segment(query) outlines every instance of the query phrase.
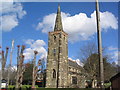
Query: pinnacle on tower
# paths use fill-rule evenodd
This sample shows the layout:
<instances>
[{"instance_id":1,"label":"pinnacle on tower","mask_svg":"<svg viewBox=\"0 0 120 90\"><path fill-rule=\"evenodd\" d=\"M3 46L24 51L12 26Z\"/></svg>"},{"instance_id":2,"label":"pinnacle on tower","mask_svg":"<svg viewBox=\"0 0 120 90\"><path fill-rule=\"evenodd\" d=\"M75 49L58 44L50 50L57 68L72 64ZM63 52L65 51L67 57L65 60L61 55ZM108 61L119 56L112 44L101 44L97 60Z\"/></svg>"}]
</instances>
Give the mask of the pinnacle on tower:
<instances>
[{"instance_id":1,"label":"pinnacle on tower","mask_svg":"<svg viewBox=\"0 0 120 90\"><path fill-rule=\"evenodd\" d=\"M57 12L55 24L54 31L63 30L61 17L60 5L58 5L58 11Z\"/></svg>"}]
</instances>

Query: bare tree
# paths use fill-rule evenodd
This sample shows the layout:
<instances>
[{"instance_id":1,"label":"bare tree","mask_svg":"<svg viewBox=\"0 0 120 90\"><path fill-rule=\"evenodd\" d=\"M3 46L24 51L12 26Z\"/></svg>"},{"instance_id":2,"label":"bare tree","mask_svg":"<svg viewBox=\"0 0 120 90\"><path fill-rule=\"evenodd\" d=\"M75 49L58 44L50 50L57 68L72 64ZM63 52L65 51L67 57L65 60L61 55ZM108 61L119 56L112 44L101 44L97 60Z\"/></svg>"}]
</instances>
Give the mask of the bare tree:
<instances>
[{"instance_id":1,"label":"bare tree","mask_svg":"<svg viewBox=\"0 0 120 90\"><path fill-rule=\"evenodd\" d=\"M19 52L20 46L18 46L18 50L17 63L18 61L17 69L16 82L16 88L20 88L22 85L23 78L23 74L25 71L24 63L22 62L24 62L24 58L23 51L25 50L25 46L23 44L21 50L20 55Z\"/></svg>"},{"instance_id":2,"label":"bare tree","mask_svg":"<svg viewBox=\"0 0 120 90\"><path fill-rule=\"evenodd\" d=\"M80 49L80 51L79 55L80 61L81 59L84 64L89 56L90 57L92 54L97 53L97 49L95 43L91 42L86 43L84 46L83 45Z\"/></svg>"},{"instance_id":3,"label":"bare tree","mask_svg":"<svg viewBox=\"0 0 120 90\"><path fill-rule=\"evenodd\" d=\"M42 87L45 87L46 77L45 64L45 58L44 57L40 59L39 59L38 63L39 65L37 66L40 66L40 69L38 69L38 73L39 72L37 77L39 81L40 79L42 82Z\"/></svg>"},{"instance_id":4,"label":"bare tree","mask_svg":"<svg viewBox=\"0 0 120 90\"><path fill-rule=\"evenodd\" d=\"M96 86L96 83L94 82L99 82L99 76L100 78L99 74L100 76L99 72L100 74L99 70L100 66L99 65L99 56L97 50L97 46L94 44L96 43L90 42L88 43L82 47L81 46L80 53L80 58L83 62L84 64L84 68L88 75L87 74L88 79L92 80L92 85L95 89ZM103 57L104 69L104 73L105 71L104 75L106 78L104 79L108 79L113 75L113 71L111 72L108 71L112 70L116 69L115 68L111 66L111 65L108 61L110 56L107 55L105 51L107 49L103 48L102 51L103 49Z\"/></svg>"},{"instance_id":5,"label":"bare tree","mask_svg":"<svg viewBox=\"0 0 120 90\"><path fill-rule=\"evenodd\" d=\"M32 88L35 88L35 84L37 75L38 67L36 65L36 55L39 53L36 51L34 51L34 56L33 63L33 67L32 80Z\"/></svg>"},{"instance_id":6,"label":"bare tree","mask_svg":"<svg viewBox=\"0 0 120 90\"><path fill-rule=\"evenodd\" d=\"M10 48L6 47L6 54L4 56L4 51L2 51L2 78L5 78L3 76L6 64L8 53L8 49Z\"/></svg>"},{"instance_id":7,"label":"bare tree","mask_svg":"<svg viewBox=\"0 0 120 90\"><path fill-rule=\"evenodd\" d=\"M34 55L33 64L33 68L32 81L32 88L35 88L35 83L38 77L38 72L42 70L42 66L41 61L43 60L39 59L37 65L36 64L36 55L39 53L36 51L34 51ZM37 68L40 66L41 66L41 69Z\"/></svg>"},{"instance_id":8,"label":"bare tree","mask_svg":"<svg viewBox=\"0 0 120 90\"><path fill-rule=\"evenodd\" d=\"M81 59L84 64L84 68L87 74L87 78L91 80L92 80L92 87L96 88L97 83L96 85L97 81L96 81L99 74L99 62L97 50L97 45L96 47L95 43L91 42L89 42L83 46L80 50L80 61Z\"/></svg>"},{"instance_id":9,"label":"bare tree","mask_svg":"<svg viewBox=\"0 0 120 90\"><path fill-rule=\"evenodd\" d=\"M44 58L38 60L37 65L35 65L35 71L34 71L34 76L33 76L33 64L35 63L32 61L32 62L28 62L28 63L26 63L26 65L25 65L26 67L25 68L26 68L25 73L24 73L24 83L28 84L28 83L30 83L31 80L32 80L32 83L34 79L34 84L37 80L43 80L43 77L44 75L43 75L45 71L44 70L45 68L44 67L45 65L43 65L45 63L43 62L44 61ZM28 75L29 75L29 78ZM35 78L33 79L33 78ZM32 69L32 70L31 69ZM31 75L31 76L30 76ZM44 84L44 83L43 83ZM43 85L42 85L43 86ZM35 87L34 88L35 88Z\"/></svg>"}]
</instances>

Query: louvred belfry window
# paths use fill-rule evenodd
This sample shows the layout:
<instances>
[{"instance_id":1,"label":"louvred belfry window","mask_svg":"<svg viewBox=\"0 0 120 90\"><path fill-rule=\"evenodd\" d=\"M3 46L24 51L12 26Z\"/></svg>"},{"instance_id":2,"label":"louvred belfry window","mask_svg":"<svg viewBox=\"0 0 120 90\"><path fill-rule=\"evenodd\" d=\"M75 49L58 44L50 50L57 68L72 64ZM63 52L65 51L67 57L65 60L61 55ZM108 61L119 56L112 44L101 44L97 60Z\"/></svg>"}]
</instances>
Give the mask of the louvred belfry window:
<instances>
[{"instance_id":1,"label":"louvred belfry window","mask_svg":"<svg viewBox=\"0 0 120 90\"><path fill-rule=\"evenodd\" d=\"M62 49L63 48L59 47L59 53L62 53Z\"/></svg>"},{"instance_id":2,"label":"louvred belfry window","mask_svg":"<svg viewBox=\"0 0 120 90\"><path fill-rule=\"evenodd\" d=\"M61 40L59 40L59 45L61 45Z\"/></svg>"},{"instance_id":3,"label":"louvred belfry window","mask_svg":"<svg viewBox=\"0 0 120 90\"><path fill-rule=\"evenodd\" d=\"M59 35L59 38L61 38L61 32Z\"/></svg>"}]
</instances>

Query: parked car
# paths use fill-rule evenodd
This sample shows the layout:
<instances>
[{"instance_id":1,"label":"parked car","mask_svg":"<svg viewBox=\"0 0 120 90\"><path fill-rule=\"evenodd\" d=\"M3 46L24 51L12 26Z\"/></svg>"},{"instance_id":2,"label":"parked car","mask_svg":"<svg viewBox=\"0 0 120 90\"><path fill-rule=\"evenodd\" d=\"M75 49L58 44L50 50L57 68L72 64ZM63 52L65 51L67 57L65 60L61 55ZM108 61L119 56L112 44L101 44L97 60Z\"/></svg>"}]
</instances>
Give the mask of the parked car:
<instances>
[{"instance_id":1,"label":"parked car","mask_svg":"<svg viewBox=\"0 0 120 90\"><path fill-rule=\"evenodd\" d=\"M6 89L8 86L7 81L8 80L2 79L1 83L1 87L2 89Z\"/></svg>"}]
</instances>

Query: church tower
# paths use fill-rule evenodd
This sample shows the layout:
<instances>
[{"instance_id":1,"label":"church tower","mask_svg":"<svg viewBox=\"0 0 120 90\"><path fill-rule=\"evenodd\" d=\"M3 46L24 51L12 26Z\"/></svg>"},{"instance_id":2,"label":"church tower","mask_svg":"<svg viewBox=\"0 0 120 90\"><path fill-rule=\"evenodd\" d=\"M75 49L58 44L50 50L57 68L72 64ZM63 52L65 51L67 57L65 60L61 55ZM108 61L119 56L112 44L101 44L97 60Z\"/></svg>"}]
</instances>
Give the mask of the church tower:
<instances>
[{"instance_id":1,"label":"church tower","mask_svg":"<svg viewBox=\"0 0 120 90\"><path fill-rule=\"evenodd\" d=\"M61 16L60 5L58 5L58 8L56 18L54 30L55 31L49 32L48 48L47 66L46 75L46 88L66 88L68 85L68 34L63 31L62 22Z\"/></svg>"}]
</instances>

